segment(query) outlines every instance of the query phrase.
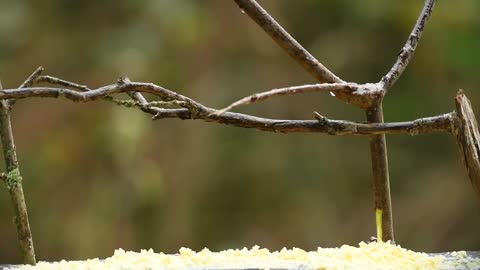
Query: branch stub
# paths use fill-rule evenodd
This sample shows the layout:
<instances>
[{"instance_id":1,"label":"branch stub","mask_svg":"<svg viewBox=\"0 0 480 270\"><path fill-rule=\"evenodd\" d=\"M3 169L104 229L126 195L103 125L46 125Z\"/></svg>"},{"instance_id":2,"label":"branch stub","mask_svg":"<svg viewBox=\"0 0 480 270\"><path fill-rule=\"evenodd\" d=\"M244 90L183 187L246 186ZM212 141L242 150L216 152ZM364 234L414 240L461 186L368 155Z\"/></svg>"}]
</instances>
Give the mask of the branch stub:
<instances>
[{"instance_id":1,"label":"branch stub","mask_svg":"<svg viewBox=\"0 0 480 270\"><path fill-rule=\"evenodd\" d=\"M480 198L480 135L477 122L469 99L465 96L462 90L459 90L455 99L457 116L455 131L457 142L461 152L463 161L466 167L470 180L479 200Z\"/></svg>"}]
</instances>

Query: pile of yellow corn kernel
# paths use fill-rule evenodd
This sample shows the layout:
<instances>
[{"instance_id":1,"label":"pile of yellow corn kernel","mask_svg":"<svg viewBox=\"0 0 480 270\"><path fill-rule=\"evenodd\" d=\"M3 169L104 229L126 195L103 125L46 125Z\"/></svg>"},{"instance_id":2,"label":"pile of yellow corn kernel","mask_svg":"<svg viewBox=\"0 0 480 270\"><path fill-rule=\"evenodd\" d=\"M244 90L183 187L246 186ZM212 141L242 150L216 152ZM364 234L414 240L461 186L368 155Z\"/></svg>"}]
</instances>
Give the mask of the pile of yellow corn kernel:
<instances>
[{"instance_id":1,"label":"pile of yellow corn kernel","mask_svg":"<svg viewBox=\"0 0 480 270\"><path fill-rule=\"evenodd\" d=\"M186 248L181 248L179 254L171 255L156 253L152 250L143 250L139 252L127 252L121 249L115 251L113 256L104 260L96 259L81 261L40 262L35 266L23 266L14 270L88 270L98 269L113 270L168 270L172 269L179 270L186 269L190 270L203 269L276 269L349 270L358 269L365 270L380 269L385 270L390 269L401 270L418 269L425 270L480 269L480 258L471 258L464 252L457 252L451 253L447 256L433 256L423 253L414 252L389 243L380 243L376 242L366 243L361 242L358 247L354 247L345 245L339 248L320 248L316 251L308 252L298 248L288 249L284 248L279 251L271 252L267 249L255 246L251 249L233 249L217 252L213 252L206 249L196 252Z\"/></svg>"}]
</instances>

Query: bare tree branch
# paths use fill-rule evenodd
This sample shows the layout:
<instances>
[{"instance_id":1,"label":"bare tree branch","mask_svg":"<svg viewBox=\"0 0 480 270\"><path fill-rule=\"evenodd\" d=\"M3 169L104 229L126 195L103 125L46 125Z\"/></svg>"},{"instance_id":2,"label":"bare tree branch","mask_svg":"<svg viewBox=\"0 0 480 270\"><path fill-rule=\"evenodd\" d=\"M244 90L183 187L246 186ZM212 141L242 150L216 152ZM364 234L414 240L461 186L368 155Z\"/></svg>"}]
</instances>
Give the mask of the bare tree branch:
<instances>
[{"instance_id":1,"label":"bare tree branch","mask_svg":"<svg viewBox=\"0 0 480 270\"><path fill-rule=\"evenodd\" d=\"M247 14L282 48L298 63L308 72L321 83L344 83L344 81L338 77L324 66L304 48L267 13L255 0L234 0L243 12ZM365 109L371 106L379 99L383 97L383 88L381 92L365 93L358 95L357 93L339 92L335 95L337 98L345 102L359 107ZM379 87L371 88L372 90Z\"/></svg>"},{"instance_id":2,"label":"bare tree branch","mask_svg":"<svg viewBox=\"0 0 480 270\"><path fill-rule=\"evenodd\" d=\"M377 230L377 239L380 241L394 241L393 221L390 190L388 160L385 134L371 136L370 141L371 160L374 183L374 195ZM382 101L376 105L366 110L367 121L370 123L376 123L380 124L384 123L383 114Z\"/></svg>"},{"instance_id":3,"label":"bare tree branch","mask_svg":"<svg viewBox=\"0 0 480 270\"><path fill-rule=\"evenodd\" d=\"M253 128L265 131L286 133L291 132L311 132L326 133L332 135L360 135L385 134L407 134L412 135L451 131L452 114L446 114L429 118L424 118L413 121L381 124L364 124L340 120L331 120L322 116L316 120L285 120L262 118L244 114L226 112L220 115L216 114L217 110L203 105L192 99L151 83L131 82L123 82L102 87L85 92L81 92L70 89L45 87L37 87L0 90L0 99L18 99L34 97L47 97L54 98L63 97L72 101L85 102L106 98L114 99L110 95L124 92L137 93L149 93L157 96L163 101L155 101L143 103L136 101L124 101L127 107L144 107L150 109L147 113L152 114L154 119L172 118L189 119L199 119L209 122L213 122L246 128ZM185 108L175 109L166 109L155 106L176 105Z\"/></svg>"},{"instance_id":4,"label":"bare tree branch","mask_svg":"<svg viewBox=\"0 0 480 270\"><path fill-rule=\"evenodd\" d=\"M46 76L41 76L36 79L34 83L48 83L54 85L69 87L75 89L86 92L92 90L87 87L88 86L78 84L51 76L45 75ZM24 87L19 87L22 88Z\"/></svg>"},{"instance_id":5,"label":"bare tree branch","mask_svg":"<svg viewBox=\"0 0 480 270\"><path fill-rule=\"evenodd\" d=\"M24 88L32 86L39 77L40 75L44 70L45 69L41 66L39 66L23 83L18 87L20 88Z\"/></svg>"},{"instance_id":6,"label":"bare tree branch","mask_svg":"<svg viewBox=\"0 0 480 270\"><path fill-rule=\"evenodd\" d=\"M135 92L140 92L153 94L166 101L172 100L183 101L187 103L194 103L199 107L204 107L204 106L187 97L162 87L151 83L135 82L120 82L115 84L105 86L85 92L80 92L70 89L64 88L42 87L19 88L11 89L5 89L0 92L0 99L21 99L29 97L56 97L63 96L74 101L85 102L95 100L112 94L128 92L130 91Z\"/></svg>"},{"instance_id":7,"label":"bare tree branch","mask_svg":"<svg viewBox=\"0 0 480 270\"><path fill-rule=\"evenodd\" d=\"M275 89L251 95L243 98L218 111L217 114L221 114L234 108L243 105L259 102L278 96L290 95L315 92L329 92L335 95L342 95L342 94L350 96L350 100L357 99L359 100L365 97L369 97L367 100L361 101L364 106L368 106L375 103L376 98L383 97L383 90L378 83L366 83L364 84L350 83L344 82L346 83L333 83L315 84L296 86Z\"/></svg>"},{"instance_id":8,"label":"bare tree branch","mask_svg":"<svg viewBox=\"0 0 480 270\"><path fill-rule=\"evenodd\" d=\"M14 213L14 221L17 231L17 235L24 264L35 264L36 262L32 235L28 218L28 214L22 184L22 178L19 167L15 146L11 122L10 103L12 100L5 99L0 101L0 139L2 144L6 173L4 178L4 182L9 192L13 207ZM21 85L28 86L41 71L39 68ZM0 84L0 91L2 89Z\"/></svg>"},{"instance_id":9,"label":"bare tree branch","mask_svg":"<svg viewBox=\"0 0 480 270\"><path fill-rule=\"evenodd\" d=\"M299 64L319 81L323 83L342 83L343 81L319 62L318 60L305 49L279 24L254 0L234 0L242 11L246 13L251 18L282 48Z\"/></svg>"},{"instance_id":10,"label":"bare tree branch","mask_svg":"<svg viewBox=\"0 0 480 270\"><path fill-rule=\"evenodd\" d=\"M416 48L421 37L426 24L431 15L436 2L436 0L426 0L422 10L413 29L408 38L405 44L399 53L396 61L390 70L381 80L384 89L387 90L391 88L403 73L414 54Z\"/></svg>"},{"instance_id":11,"label":"bare tree branch","mask_svg":"<svg viewBox=\"0 0 480 270\"><path fill-rule=\"evenodd\" d=\"M40 66L22 83L19 87L19 88L23 88L32 86L44 70L45 69L41 66ZM8 102L8 106L13 106L16 101L17 100L9 100Z\"/></svg>"},{"instance_id":12,"label":"bare tree branch","mask_svg":"<svg viewBox=\"0 0 480 270\"><path fill-rule=\"evenodd\" d=\"M52 85L68 87L74 89L84 92L91 91L91 89L86 86L55 77L47 75L43 76L39 76L30 84L32 85L40 83L47 83ZM140 93L136 92L127 92L133 99L137 101L137 103L133 104L134 106L138 107L143 111L147 113L153 114L155 115L158 111L156 108L152 107L154 105L148 103L144 97ZM132 105L127 102L122 101L105 95L102 99L113 102L121 106L131 107Z\"/></svg>"},{"instance_id":13,"label":"bare tree branch","mask_svg":"<svg viewBox=\"0 0 480 270\"><path fill-rule=\"evenodd\" d=\"M389 179L389 173L386 141L385 134L371 136L370 142L372 167L374 182L374 190L377 230L377 238L381 241L389 240L394 241L393 220ZM436 0L426 0L418 19L406 43L400 52L396 61L389 72L385 75L377 85L382 91L382 95L378 96L370 106L366 108L367 121L370 123L384 123L383 110L383 98L386 93L394 84L403 73L414 53L426 23L432 12Z\"/></svg>"},{"instance_id":14,"label":"bare tree branch","mask_svg":"<svg viewBox=\"0 0 480 270\"><path fill-rule=\"evenodd\" d=\"M298 94L302 93L321 92L332 92L336 93L341 91L344 92L350 92L355 91L358 87L358 85L353 83L326 83L324 84L312 84L282 88L273 89L268 91L254 94L241 99L218 111L217 114L221 114L234 108L243 105L259 102L268 99L272 97Z\"/></svg>"}]
</instances>

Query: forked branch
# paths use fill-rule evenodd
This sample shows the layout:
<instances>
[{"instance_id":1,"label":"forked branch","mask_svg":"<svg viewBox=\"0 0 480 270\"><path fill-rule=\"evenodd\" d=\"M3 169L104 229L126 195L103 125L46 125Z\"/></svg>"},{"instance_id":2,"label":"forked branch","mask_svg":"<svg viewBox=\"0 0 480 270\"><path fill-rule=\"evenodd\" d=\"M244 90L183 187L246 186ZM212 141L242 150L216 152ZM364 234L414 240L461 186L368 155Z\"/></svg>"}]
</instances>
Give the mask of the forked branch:
<instances>
[{"instance_id":1,"label":"forked branch","mask_svg":"<svg viewBox=\"0 0 480 270\"><path fill-rule=\"evenodd\" d=\"M63 98L77 102L88 102L103 99L112 101L119 105L138 108L152 115L154 120L166 118L196 119L239 127L248 128L253 128L264 131L285 133L294 132L314 132L335 135L364 135L387 134L405 134L414 135L441 132L452 132L452 114L449 113L433 117L423 118L412 121L380 124L369 124L340 120L332 120L316 114L317 120L287 120L263 118L246 114L227 112L218 114L218 110L208 107L186 96L160 86L151 83L135 82L123 79L116 83L87 91L83 91L84 87L74 87L70 81L68 85L76 89L63 88L67 81L56 78L53 80L49 78L49 83L61 87L37 87L6 89L0 91L0 100L12 99L16 100L21 99L38 97L49 98ZM127 93L131 96L135 97L134 100L120 100L112 97L122 93ZM152 101L146 100L141 93L148 93L155 96L160 100ZM315 85L311 87L299 86L298 89L317 89ZM343 85L346 91L350 89L351 85ZM43 82L46 76L41 76L39 80ZM175 106L181 108L165 108ZM338 87L337 83L333 86Z\"/></svg>"},{"instance_id":2,"label":"forked branch","mask_svg":"<svg viewBox=\"0 0 480 270\"><path fill-rule=\"evenodd\" d=\"M365 84L363 88L366 90L361 92L355 91L336 93L336 97L347 103L358 106L366 111L367 119L368 123L383 123L383 108L382 104L385 94L396 82L406 68L413 55L426 23L432 12L436 0L426 0L424 6L410 35L406 43L400 52L395 63L387 74L378 83L370 84ZM379 241L386 240L394 240L389 181L388 164L386 140L384 135L373 135L370 140L370 144L374 182L376 215L377 217L377 238ZM242 9L291 56L316 78L322 83L325 78L324 73L328 70L315 59L321 69L317 70L311 68L310 62L305 60L305 58L293 53L291 48L301 48L300 52L306 52L281 26L276 23L266 11L254 0L234 0ZM264 97L264 99L275 96L273 93L260 93L240 100L225 108L221 113L238 105L249 103L259 97ZM337 81L327 81L325 82L337 82ZM287 94L285 91L281 94Z\"/></svg>"}]
</instances>

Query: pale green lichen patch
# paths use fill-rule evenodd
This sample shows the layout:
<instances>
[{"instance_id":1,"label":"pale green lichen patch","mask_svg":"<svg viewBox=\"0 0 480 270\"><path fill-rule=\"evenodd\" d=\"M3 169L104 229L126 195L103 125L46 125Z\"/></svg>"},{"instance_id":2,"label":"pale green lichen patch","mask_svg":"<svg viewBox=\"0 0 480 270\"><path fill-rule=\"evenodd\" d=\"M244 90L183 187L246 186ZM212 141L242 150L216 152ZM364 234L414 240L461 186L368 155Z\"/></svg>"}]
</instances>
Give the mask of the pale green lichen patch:
<instances>
[{"instance_id":1,"label":"pale green lichen patch","mask_svg":"<svg viewBox=\"0 0 480 270\"><path fill-rule=\"evenodd\" d=\"M22 179L22 177L18 168L15 168L7 173L5 177L5 181L6 187L10 190L14 188L16 186L21 183Z\"/></svg>"}]
</instances>

